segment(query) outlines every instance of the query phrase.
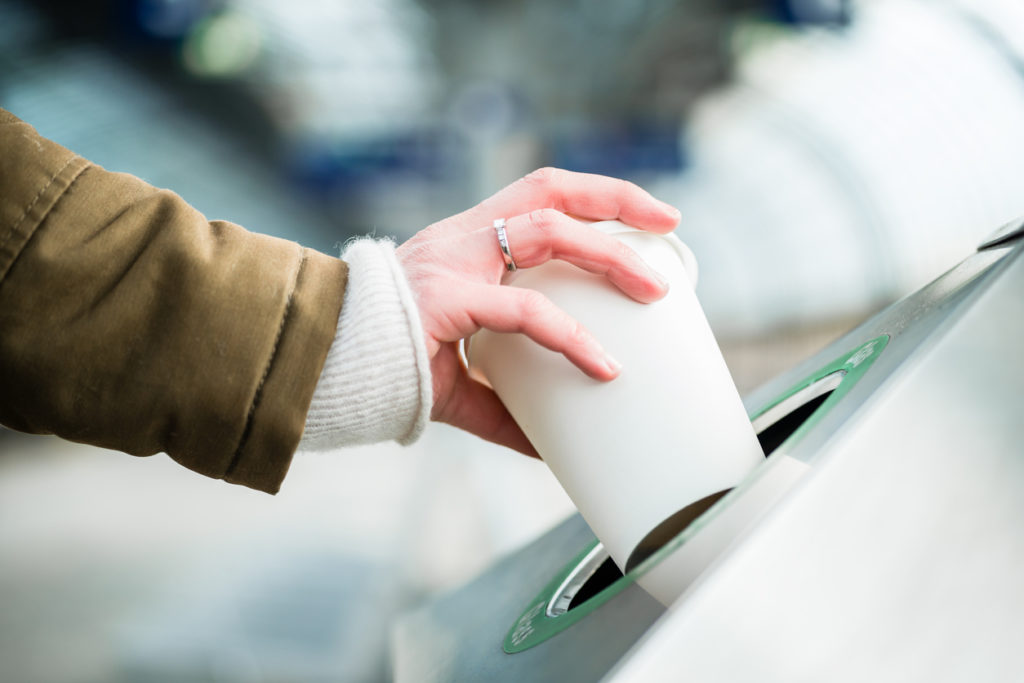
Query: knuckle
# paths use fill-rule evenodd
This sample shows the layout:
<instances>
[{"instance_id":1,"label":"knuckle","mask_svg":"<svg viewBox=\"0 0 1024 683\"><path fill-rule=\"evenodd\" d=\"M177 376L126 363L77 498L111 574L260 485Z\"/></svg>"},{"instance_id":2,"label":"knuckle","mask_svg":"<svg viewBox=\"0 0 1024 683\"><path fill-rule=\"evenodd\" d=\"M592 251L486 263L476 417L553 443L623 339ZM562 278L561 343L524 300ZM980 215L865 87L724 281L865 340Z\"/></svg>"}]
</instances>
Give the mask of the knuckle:
<instances>
[{"instance_id":1,"label":"knuckle","mask_svg":"<svg viewBox=\"0 0 1024 683\"><path fill-rule=\"evenodd\" d=\"M557 178L558 170L552 167L544 167L533 171L527 175L522 180L527 184L546 188L553 185Z\"/></svg>"},{"instance_id":2,"label":"knuckle","mask_svg":"<svg viewBox=\"0 0 1024 683\"><path fill-rule=\"evenodd\" d=\"M640 190L641 188L635 183L629 180L623 179L618 179L618 184L620 192L624 194L629 194Z\"/></svg>"},{"instance_id":3,"label":"knuckle","mask_svg":"<svg viewBox=\"0 0 1024 683\"><path fill-rule=\"evenodd\" d=\"M621 180L620 183L619 195L620 201L628 201L629 199L637 197L647 193L638 185L631 181L625 180Z\"/></svg>"},{"instance_id":4,"label":"knuckle","mask_svg":"<svg viewBox=\"0 0 1024 683\"><path fill-rule=\"evenodd\" d=\"M549 303L546 297L538 291L525 288L520 296L520 309L523 316L529 318L535 318L548 314Z\"/></svg>"},{"instance_id":5,"label":"knuckle","mask_svg":"<svg viewBox=\"0 0 1024 683\"><path fill-rule=\"evenodd\" d=\"M613 239L613 243L610 245L613 257L619 262L634 268L639 267L640 263L640 259L637 253L631 248L617 239Z\"/></svg>"},{"instance_id":6,"label":"knuckle","mask_svg":"<svg viewBox=\"0 0 1024 683\"><path fill-rule=\"evenodd\" d=\"M550 234L554 228L559 219L559 212L550 208L542 208L531 210L527 217L532 228L543 234Z\"/></svg>"},{"instance_id":7,"label":"knuckle","mask_svg":"<svg viewBox=\"0 0 1024 683\"><path fill-rule=\"evenodd\" d=\"M635 192L642 191L641 187L635 183L629 180L623 180L623 189L628 192Z\"/></svg>"},{"instance_id":8,"label":"knuckle","mask_svg":"<svg viewBox=\"0 0 1024 683\"><path fill-rule=\"evenodd\" d=\"M568 321L568 330L567 339L570 345L574 347L584 347L589 345L590 335L583 325L576 320L570 318Z\"/></svg>"},{"instance_id":9,"label":"knuckle","mask_svg":"<svg viewBox=\"0 0 1024 683\"><path fill-rule=\"evenodd\" d=\"M446 301L445 294L445 287L440 283L436 277L432 277L428 274L422 274L412 279L411 283L414 295L417 302L422 309L425 306L432 308L437 308L440 303Z\"/></svg>"}]
</instances>

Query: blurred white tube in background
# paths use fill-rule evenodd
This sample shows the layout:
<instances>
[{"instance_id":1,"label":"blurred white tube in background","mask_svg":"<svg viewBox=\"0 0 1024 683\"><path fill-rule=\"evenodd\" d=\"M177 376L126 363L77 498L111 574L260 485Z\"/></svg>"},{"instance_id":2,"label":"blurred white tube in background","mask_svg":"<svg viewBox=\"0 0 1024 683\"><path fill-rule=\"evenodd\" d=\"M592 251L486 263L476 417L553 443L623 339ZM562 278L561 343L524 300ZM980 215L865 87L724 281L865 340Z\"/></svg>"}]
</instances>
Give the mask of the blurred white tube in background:
<instances>
[{"instance_id":1,"label":"blurred white tube in background","mask_svg":"<svg viewBox=\"0 0 1024 683\"><path fill-rule=\"evenodd\" d=\"M683 136L692 164L682 175L654 187L655 194L680 207L684 217L679 233L704 263L699 294L716 333L727 338L749 336L782 326L860 314L920 286L960 260L987 234L1024 211L1024 183L1020 167L1024 154L1024 74L1011 37L1024 34L1024 11L1009 1L989 0L980 4L891 0L855 4L853 24L844 31L812 30L766 41L739 57L737 77L729 87L706 98L695 111Z\"/></svg>"}]
</instances>

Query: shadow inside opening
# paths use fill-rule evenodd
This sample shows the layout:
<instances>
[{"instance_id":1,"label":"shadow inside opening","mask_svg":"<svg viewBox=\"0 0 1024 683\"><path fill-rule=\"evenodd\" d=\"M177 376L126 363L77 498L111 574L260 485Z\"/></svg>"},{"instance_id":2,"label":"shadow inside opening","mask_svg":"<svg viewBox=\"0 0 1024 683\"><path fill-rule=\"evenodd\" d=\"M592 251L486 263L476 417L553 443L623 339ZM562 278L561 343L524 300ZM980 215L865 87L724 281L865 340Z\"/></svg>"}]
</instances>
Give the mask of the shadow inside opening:
<instances>
[{"instance_id":1,"label":"shadow inside opening","mask_svg":"<svg viewBox=\"0 0 1024 683\"><path fill-rule=\"evenodd\" d=\"M796 431L831 396L833 389L806 402L762 430L757 434L757 438L766 457L770 455Z\"/></svg>"}]
</instances>

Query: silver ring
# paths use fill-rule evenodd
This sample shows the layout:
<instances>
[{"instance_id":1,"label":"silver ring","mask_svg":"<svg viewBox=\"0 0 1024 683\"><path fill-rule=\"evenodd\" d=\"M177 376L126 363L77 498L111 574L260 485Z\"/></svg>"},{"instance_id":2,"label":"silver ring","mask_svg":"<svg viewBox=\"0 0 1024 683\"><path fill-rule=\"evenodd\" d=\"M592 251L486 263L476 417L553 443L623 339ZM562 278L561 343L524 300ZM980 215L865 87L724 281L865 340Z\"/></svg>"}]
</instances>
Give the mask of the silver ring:
<instances>
[{"instance_id":1,"label":"silver ring","mask_svg":"<svg viewBox=\"0 0 1024 683\"><path fill-rule=\"evenodd\" d=\"M502 255L507 271L512 272L516 271L517 267L513 259L509 249L508 240L505 228L506 221L503 217L493 220L493 226L496 232Z\"/></svg>"}]
</instances>

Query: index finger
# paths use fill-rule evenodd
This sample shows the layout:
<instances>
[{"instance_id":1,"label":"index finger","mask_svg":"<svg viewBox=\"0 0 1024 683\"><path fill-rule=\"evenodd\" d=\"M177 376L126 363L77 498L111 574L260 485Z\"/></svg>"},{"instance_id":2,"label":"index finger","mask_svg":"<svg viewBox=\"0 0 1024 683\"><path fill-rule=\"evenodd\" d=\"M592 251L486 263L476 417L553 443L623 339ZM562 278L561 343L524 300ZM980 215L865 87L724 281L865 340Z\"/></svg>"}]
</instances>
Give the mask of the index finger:
<instances>
[{"instance_id":1,"label":"index finger","mask_svg":"<svg viewBox=\"0 0 1024 683\"><path fill-rule=\"evenodd\" d=\"M477 222L486 222L497 217L507 217L527 213L536 209L551 208L576 217L594 220L618 220L638 228L660 233L670 233L678 224L680 217L679 210L655 198L632 182L599 175L573 172L554 168L542 168L524 177L500 191L471 210Z\"/></svg>"}]
</instances>

